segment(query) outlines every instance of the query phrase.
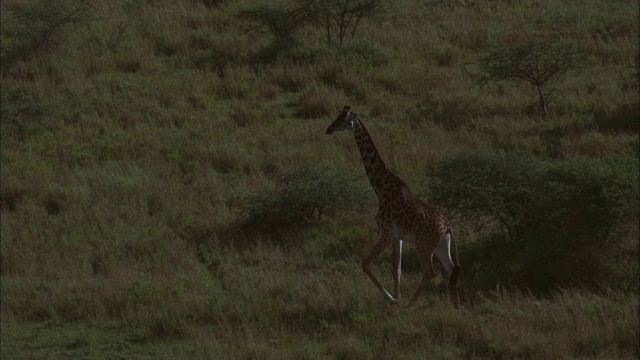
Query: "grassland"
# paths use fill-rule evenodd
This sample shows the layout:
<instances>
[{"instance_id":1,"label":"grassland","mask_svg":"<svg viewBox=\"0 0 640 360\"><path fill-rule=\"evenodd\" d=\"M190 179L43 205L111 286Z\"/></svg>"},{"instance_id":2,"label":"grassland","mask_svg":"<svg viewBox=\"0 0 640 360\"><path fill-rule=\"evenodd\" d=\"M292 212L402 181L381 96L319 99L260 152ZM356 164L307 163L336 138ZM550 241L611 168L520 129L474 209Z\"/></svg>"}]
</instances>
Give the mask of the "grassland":
<instances>
[{"instance_id":1,"label":"grassland","mask_svg":"<svg viewBox=\"0 0 640 360\"><path fill-rule=\"evenodd\" d=\"M234 14L252 3L239 1L98 0L80 11L78 20L56 29L40 44L34 27L21 27L17 14L33 12L47 2L2 1L1 244L1 350L3 359L133 358L348 359L621 359L639 358L638 241L638 90L639 2L606 0L452 1L453 12L444 1L396 1L386 13L363 19L354 38L347 38L342 46L327 47L323 28L303 26L293 46L274 44L269 33L249 33ZM361 114L386 161L416 192L437 201L452 217L462 265L463 307L457 311L447 301L441 276L412 310L388 305L359 266L378 236L374 221L376 203L350 135L324 135L326 126L346 102ZM548 228L525 222L534 213L555 211L533 186L530 199L540 208L515 208L524 215L508 233L500 226L511 224L483 213L490 203L474 203L479 213L467 212L433 193L438 175L465 152L530 156L548 186L557 186L557 174L594 183L564 202L563 222ZM535 89L520 83L477 84L477 60L487 50L537 39L572 42L584 57L582 63L549 82L549 117L540 114ZM416 253L407 245L401 293L405 299L416 288L421 276ZM485 183L499 194L521 191L516 165ZM558 228L571 248L548 254L530 244L550 244ZM566 274L555 286L541 286L538 269ZM384 254L376 269L389 284L390 255ZM582 210L606 208L609 221ZM465 186L474 183L452 170L451 177ZM73 7L76 2L57 1L57 8ZM321 205L305 206L305 198L317 199ZM564 163L579 174L561 173Z\"/></svg>"}]
</instances>

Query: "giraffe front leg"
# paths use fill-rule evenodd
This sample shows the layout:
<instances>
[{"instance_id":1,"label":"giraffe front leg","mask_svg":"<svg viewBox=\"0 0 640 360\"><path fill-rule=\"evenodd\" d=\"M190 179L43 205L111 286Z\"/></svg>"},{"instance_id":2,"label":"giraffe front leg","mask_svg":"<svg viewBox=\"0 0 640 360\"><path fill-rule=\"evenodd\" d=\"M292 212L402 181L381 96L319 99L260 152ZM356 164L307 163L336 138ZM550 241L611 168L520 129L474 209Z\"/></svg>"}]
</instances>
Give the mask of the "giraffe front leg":
<instances>
[{"instance_id":1,"label":"giraffe front leg","mask_svg":"<svg viewBox=\"0 0 640 360\"><path fill-rule=\"evenodd\" d=\"M402 240L398 240L393 242L393 252L394 260L393 264L394 286L393 295L398 302L399 300L400 285L401 275L401 268L402 246Z\"/></svg>"},{"instance_id":2,"label":"giraffe front leg","mask_svg":"<svg viewBox=\"0 0 640 360\"><path fill-rule=\"evenodd\" d=\"M376 286L383 294L385 298L389 301L393 303L397 303L398 302L397 298L394 298L384 287L377 278L371 269L371 262L377 258L386 247L389 241L389 240L382 237L381 238L364 261L362 265L363 270L369 277L373 281Z\"/></svg>"}]
</instances>

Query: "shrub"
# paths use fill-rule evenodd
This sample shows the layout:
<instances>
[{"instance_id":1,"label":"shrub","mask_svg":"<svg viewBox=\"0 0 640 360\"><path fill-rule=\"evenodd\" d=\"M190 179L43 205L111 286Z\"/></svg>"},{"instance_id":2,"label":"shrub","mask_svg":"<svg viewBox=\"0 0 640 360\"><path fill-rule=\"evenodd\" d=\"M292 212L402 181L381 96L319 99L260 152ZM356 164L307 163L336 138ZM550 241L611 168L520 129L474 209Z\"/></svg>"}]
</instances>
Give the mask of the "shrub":
<instances>
[{"instance_id":1,"label":"shrub","mask_svg":"<svg viewBox=\"0 0 640 360\"><path fill-rule=\"evenodd\" d=\"M491 224L480 241L468 250L466 259L476 270L471 272L490 283L500 282L543 291L559 285L593 285L605 281L610 282L615 271L610 264L622 265L617 250L621 240L610 237L615 227L637 212L637 164L630 161L610 161L576 158L558 161L541 160L527 155L465 151L442 161L430 175L430 191L432 201L462 217L464 222L480 226Z\"/></svg>"},{"instance_id":2,"label":"shrub","mask_svg":"<svg viewBox=\"0 0 640 360\"><path fill-rule=\"evenodd\" d=\"M297 102L298 108L295 113L296 117L308 119L325 117L330 115L334 110L331 106L331 104L339 103L345 97L344 93L325 86L317 86L314 84L304 91Z\"/></svg>"},{"instance_id":3,"label":"shrub","mask_svg":"<svg viewBox=\"0 0 640 360\"><path fill-rule=\"evenodd\" d=\"M524 263L523 274L535 284L545 287L550 287L556 284L579 283L592 284L614 280L612 272L616 270L614 267L621 264L615 249L621 244L621 239L610 238L614 228L630 216L637 207L637 165L579 158L552 163L540 176L538 192L544 194L530 215L529 222L524 224L526 248L533 256Z\"/></svg>"},{"instance_id":4,"label":"shrub","mask_svg":"<svg viewBox=\"0 0 640 360\"><path fill-rule=\"evenodd\" d=\"M387 50L376 44L364 40L362 41L356 41L342 49L340 55L346 57L350 56L372 66L379 66L388 64L389 62L387 55Z\"/></svg>"},{"instance_id":5,"label":"shrub","mask_svg":"<svg viewBox=\"0 0 640 360\"><path fill-rule=\"evenodd\" d=\"M483 153L467 150L446 159L439 163L435 169L430 175L430 198L436 203L465 218L465 221L486 222L488 218L493 222L497 222L501 228L507 232L512 239L518 237L515 233L517 225L523 222L527 207L533 200L535 193L531 179L535 178L536 169L529 165L535 160L531 157L512 153Z\"/></svg>"},{"instance_id":6,"label":"shrub","mask_svg":"<svg viewBox=\"0 0 640 360\"><path fill-rule=\"evenodd\" d=\"M596 127L603 132L613 132L611 133L623 132L638 133L640 121L640 114L638 110L639 105L637 101L634 103L622 105L616 108L611 111L607 111L600 109L594 111Z\"/></svg>"},{"instance_id":7,"label":"shrub","mask_svg":"<svg viewBox=\"0 0 640 360\"><path fill-rule=\"evenodd\" d=\"M237 39L226 36L215 37L207 38L204 47L204 55L194 56L194 62L196 67L215 71L220 77L224 77L226 68L231 65L236 65L243 64L245 61L244 55L241 49L238 45Z\"/></svg>"},{"instance_id":8,"label":"shrub","mask_svg":"<svg viewBox=\"0 0 640 360\"><path fill-rule=\"evenodd\" d=\"M245 24L245 31L257 33L270 33L275 41L286 39L293 39L306 20L306 15L304 9L297 7L283 8L265 5L243 9L238 12L236 16Z\"/></svg>"},{"instance_id":9,"label":"shrub","mask_svg":"<svg viewBox=\"0 0 640 360\"><path fill-rule=\"evenodd\" d=\"M253 56L252 61L258 64L266 64L273 63L282 58L295 58L300 48L298 41L292 38L276 38L269 44L261 49Z\"/></svg>"},{"instance_id":10,"label":"shrub","mask_svg":"<svg viewBox=\"0 0 640 360\"><path fill-rule=\"evenodd\" d=\"M220 7L229 1L225 0L200 0L200 1L204 6L208 8L215 7Z\"/></svg>"},{"instance_id":11,"label":"shrub","mask_svg":"<svg viewBox=\"0 0 640 360\"><path fill-rule=\"evenodd\" d=\"M60 0L44 0L31 3L24 8L16 10L11 16L10 27L3 31L6 41L3 45L3 65L10 64L13 60L20 59L24 60L40 52L54 48L61 42L64 31L73 29L91 20L91 8L89 3Z\"/></svg>"},{"instance_id":12,"label":"shrub","mask_svg":"<svg viewBox=\"0 0 640 360\"><path fill-rule=\"evenodd\" d=\"M279 233L283 231L300 229L316 224L325 218L332 216L344 210L352 209L364 200L364 192L357 186L352 176L342 172L332 171L323 167L303 166L294 168L279 175L277 179L278 184L275 190L269 191L260 191L246 197L244 201L245 207L241 215L243 227L272 234Z\"/></svg>"},{"instance_id":13,"label":"shrub","mask_svg":"<svg viewBox=\"0 0 640 360\"><path fill-rule=\"evenodd\" d=\"M3 87L0 91L0 119L1 133L3 138L12 135L22 138L28 134L32 130L42 123L42 119L45 111L45 107L36 101L33 96L28 90L24 89L7 90Z\"/></svg>"},{"instance_id":14,"label":"shrub","mask_svg":"<svg viewBox=\"0 0 640 360\"><path fill-rule=\"evenodd\" d=\"M236 16L246 24L245 28L247 32L261 32L270 33L275 40L290 39L295 38L296 34L305 24L310 22L324 28L329 48L332 44L332 32L338 38L338 42L341 46L348 32L354 37L358 26L362 18L368 17L387 12L390 6L389 2L382 0L358 0L336 1L298 0L287 7L277 7L266 5L257 6L240 10Z\"/></svg>"}]
</instances>

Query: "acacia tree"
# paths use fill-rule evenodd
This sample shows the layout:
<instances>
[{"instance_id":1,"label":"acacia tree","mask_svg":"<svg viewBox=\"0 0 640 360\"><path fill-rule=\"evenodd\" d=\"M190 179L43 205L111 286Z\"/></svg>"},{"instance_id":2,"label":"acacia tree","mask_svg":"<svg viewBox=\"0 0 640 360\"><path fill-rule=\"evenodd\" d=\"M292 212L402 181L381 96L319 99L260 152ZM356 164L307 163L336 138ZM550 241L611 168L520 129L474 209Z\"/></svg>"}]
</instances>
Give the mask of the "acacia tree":
<instances>
[{"instance_id":1,"label":"acacia tree","mask_svg":"<svg viewBox=\"0 0 640 360\"><path fill-rule=\"evenodd\" d=\"M309 22L324 27L326 31L328 46L332 45L332 32L337 32L337 37L340 45L342 45L345 37L349 32L354 37L358 26L362 18L386 11L389 6L388 0L296 0L284 7L278 7L271 5L261 5L240 10L236 15L243 23L246 32L262 32L271 34L274 38L274 44L284 43L289 45L295 38L296 32Z\"/></svg>"},{"instance_id":2,"label":"acacia tree","mask_svg":"<svg viewBox=\"0 0 640 360\"><path fill-rule=\"evenodd\" d=\"M579 63L580 59L579 54L572 44L552 41L532 40L520 46L490 50L486 55L480 57L478 64L480 68L480 84L486 84L491 81L523 81L534 86L538 92L540 105L546 117L548 113L547 103L545 99L543 88L551 78L558 74L565 72Z\"/></svg>"},{"instance_id":3,"label":"acacia tree","mask_svg":"<svg viewBox=\"0 0 640 360\"><path fill-rule=\"evenodd\" d=\"M331 46L332 42L331 32L334 27L338 38L339 44L342 45L346 35L350 32L352 37L354 37L361 18L384 12L388 9L389 3L385 0L299 0L298 3L301 8L305 9L310 19L315 23L325 28L327 37L328 46Z\"/></svg>"},{"instance_id":4,"label":"acacia tree","mask_svg":"<svg viewBox=\"0 0 640 360\"><path fill-rule=\"evenodd\" d=\"M300 7L293 7L284 9L266 5L242 10L237 13L237 17L244 21L246 32L267 32L273 35L276 41L285 40L290 40L294 38L295 34L303 25L309 14Z\"/></svg>"},{"instance_id":5,"label":"acacia tree","mask_svg":"<svg viewBox=\"0 0 640 360\"><path fill-rule=\"evenodd\" d=\"M59 0L44 0L36 2L31 2L23 7L18 8L10 14L7 24L3 23L1 48L2 56L2 66L5 67L18 59L26 60L38 53L55 49L64 38L65 32L75 30L87 24L94 19L91 5L87 2L71 2Z\"/></svg>"}]
</instances>

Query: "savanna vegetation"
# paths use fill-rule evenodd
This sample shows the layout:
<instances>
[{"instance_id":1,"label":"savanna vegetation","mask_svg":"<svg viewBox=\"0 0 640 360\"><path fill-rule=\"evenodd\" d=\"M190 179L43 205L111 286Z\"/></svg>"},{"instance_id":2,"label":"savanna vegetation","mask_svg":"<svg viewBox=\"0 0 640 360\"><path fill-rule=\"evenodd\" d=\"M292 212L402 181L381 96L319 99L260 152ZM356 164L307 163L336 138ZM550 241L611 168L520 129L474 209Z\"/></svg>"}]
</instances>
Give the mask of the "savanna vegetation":
<instances>
[{"instance_id":1,"label":"savanna vegetation","mask_svg":"<svg viewBox=\"0 0 640 360\"><path fill-rule=\"evenodd\" d=\"M639 62L639 4L631 0L350 1L138 0L6 0L1 2L1 174L0 207L1 350L3 359L111 359L116 358L183 359L630 359L639 357ZM423 198L441 207L452 220L463 270L460 279L462 306L458 311L447 300L446 281L439 275L422 299L411 309L387 304L359 266L378 237L375 221L376 199L368 183L352 137L345 133L327 137L323 132L345 103L361 114L386 161ZM401 293L405 301L421 280L419 261L411 245L405 247ZM376 271L390 284L390 250L376 263Z\"/></svg>"}]
</instances>

